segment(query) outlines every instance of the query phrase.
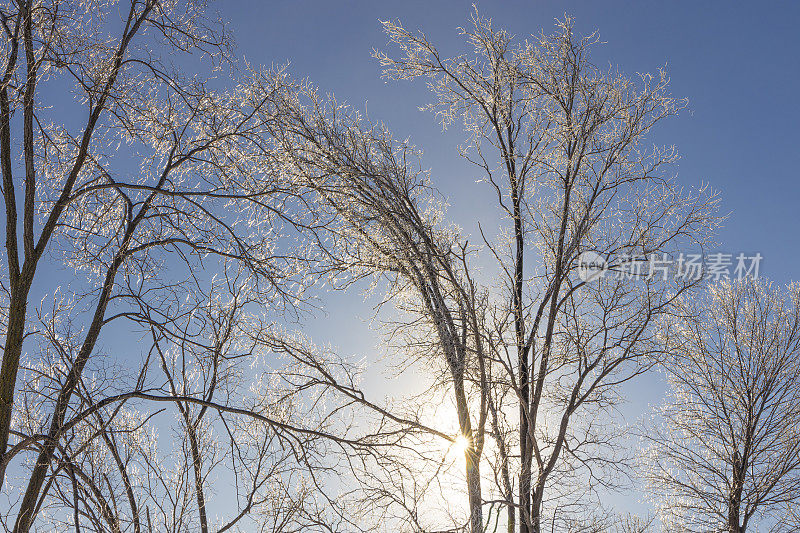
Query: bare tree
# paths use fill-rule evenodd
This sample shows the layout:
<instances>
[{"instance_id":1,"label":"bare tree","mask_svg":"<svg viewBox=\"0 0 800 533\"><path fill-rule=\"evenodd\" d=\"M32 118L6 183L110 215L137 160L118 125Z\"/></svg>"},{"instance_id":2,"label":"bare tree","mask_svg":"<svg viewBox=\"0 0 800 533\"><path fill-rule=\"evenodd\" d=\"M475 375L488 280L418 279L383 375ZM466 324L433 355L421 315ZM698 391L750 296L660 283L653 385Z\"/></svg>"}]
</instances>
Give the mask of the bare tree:
<instances>
[{"instance_id":1,"label":"bare tree","mask_svg":"<svg viewBox=\"0 0 800 533\"><path fill-rule=\"evenodd\" d=\"M386 31L406 56L396 60L378 53L389 78L429 77L438 101L431 105L445 125L462 118L469 138L461 153L481 169L510 228L474 247L449 223L414 149L303 81L292 81L282 68L242 73L232 67L225 28L206 19L201 3L160 0L130 0L123 9L106 3L11 0L0 6L4 54L0 102L0 154L7 248L0 285L4 339L0 383L0 476L10 504L0 513L6 529L25 533L44 521L58 529L129 531L233 530L247 525L273 531L374 530L361 516L395 514L400 528L418 531L443 530L425 516L424 503L445 461L431 443L464 441L464 473L468 518L452 516L447 530L483 531L504 513L509 532L594 527L598 521L568 513L586 493L614 484L619 465L607 422L623 383L647 370L664 354L664 343L654 326L697 281L631 275L588 281L576 278L578 256L589 249L615 265L645 264L686 244L703 245L715 224L713 193L684 194L663 172L675 158L673 149L643 149L649 129L684 106L668 95L666 74L636 80L597 68L587 58L596 37L577 39L567 19L553 33L519 45L477 14L465 36L478 55L443 59L425 37L386 22ZM456 406L458 436L425 421L425 400L398 406L373 401L358 387L358 368L276 323L310 310L308 289L324 274L342 291L369 277L398 314L390 321L389 336L403 361L431 368L431 392L446 393ZM206 67L228 71L235 87L227 91L173 68L170 55L211 57ZM88 117L77 125L54 122L48 88L71 86L75 107ZM500 288L476 274L470 263L481 250L496 260ZM349 498L337 497L327 483L362 474ZM222 479L235 495L233 507L215 498L213 479ZM76 270L67 281L41 275L44 263ZM157 440L169 414L169 438Z\"/></svg>"},{"instance_id":2,"label":"bare tree","mask_svg":"<svg viewBox=\"0 0 800 533\"><path fill-rule=\"evenodd\" d=\"M492 391L485 401L491 410L491 434L496 444L497 489L507 509L508 531L541 532L546 522L543 516L546 490L578 484L554 482L556 476L569 474L601 457L601 464L614 467L615 460L604 460L598 450L612 441L596 432L603 419L593 408L607 409L615 403L620 384L646 370L658 357L659 345L652 328L658 317L671 311L676 296L694 287L696 280L639 279L634 275L587 284L576 276L577 259L584 251L593 251L609 263L625 267L676 252L680 246L704 244L714 226L715 196L704 190L689 196L663 173L676 156L673 148L646 150L643 142L655 124L681 110L684 103L668 95L666 73L632 79L613 70L605 71L590 63L589 54L598 37L576 38L570 18L558 23L554 34L534 36L531 42L517 42L476 13L463 35L471 51L446 59L424 35L412 33L393 21L383 23L391 43L400 50L399 58L375 51L389 79L427 78L436 99L429 107L446 127L461 119L468 137L460 153L482 171L510 228L496 237L481 231L486 248L496 260L502 289L490 297L493 313L491 362L502 370L489 385ZM594 477L590 486L609 478Z\"/></svg>"},{"instance_id":3,"label":"bare tree","mask_svg":"<svg viewBox=\"0 0 800 533\"><path fill-rule=\"evenodd\" d=\"M270 92L245 80L230 91L215 90L200 76L186 76L172 65L174 55L209 57L206 68L230 68L227 32L204 15L201 3L151 0L132 0L123 8L116 4L25 0L6 2L1 8L3 60L0 93L0 153L7 250L1 282L5 298L3 358L0 374L0 481L15 458L21 471L14 483L3 484L12 506L2 511L9 530L29 532L40 512L69 493L77 527L80 513L93 514L92 523L113 529L140 529L157 518L143 515L126 464L131 456L143 461L154 491L166 475L191 476L193 491L175 491L175 500L149 499L172 508L162 510L164 528L179 530L187 523L179 518L194 500L200 529L206 530L204 483L216 452L210 451L198 466L202 446L219 447L205 439L209 409L255 420L255 429L243 427L235 434L262 435L263 455L276 449L266 444L278 433L295 435L302 442L333 436L268 415L269 405L233 405L213 400L233 378L217 374L220 357L213 345L201 345L183 327L198 327L186 306L212 296L199 289L215 275L232 281L228 290L277 315L297 308L314 262L302 243L296 248L286 234L312 229L314 214L290 184L282 182L265 144L275 109L269 108ZM181 467L165 468L148 454L155 449L114 444L116 436L153 428L115 418L126 412L122 405L134 401L176 406L188 444ZM112 324L120 337L115 349L128 354L137 335L152 334L152 351L144 361L132 356L128 368L116 368L103 380L98 363L103 360L102 333ZM172 368L163 344L183 345L186 367ZM45 262L77 271L74 277L43 276L38 273ZM51 312L28 304L28 296L47 294L60 304ZM160 360L160 391L145 390L146 379L156 379L147 365ZM56 122L51 109L65 114L71 103L82 124ZM119 515L116 488L123 488L130 507L127 523ZM208 378L190 392L183 370ZM280 89L283 73L271 71L269 91ZM286 456L311 462L299 444ZM105 470L88 451L105 449ZM233 475L263 479L264 471L236 471ZM20 384L18 374L24 367L33 375ZM64 490L62 475L68 476L73 490ZM170 485L162 482L160 494L170 493ZM75 100L63 98L69 87ZM23 389L22 403L13 399Z\"/></svg>"},{"instance_id":4,"label":"bare tree","mask_svg":"<svg viewBox=\"0 0 800 533\"><path fill-rule=\"evenodd\" d=\"M800 344L800 286L793 284L782 289L766 281L749 279L737 282L723 282L710 286L704 297L686 302L686 316L696 317L669 323L665 334L672 350L665 366L670 385L668 400L658 411L665 421L644 436L651 442L648 474L651 489L666 523L676 523L693 530L722 531L740 533L762 527L773 532L795 530L788 520L788 510L800 502Z\"/></svg>"},{"instance_id":5,"label":"bare tree","mask_svg":"<svg viewBox=\"0 0 800 533\"><path fill-rule=\"evenodd\" d=\"M485 297L468 273L469 246L451 229L443 225L426 175L413 165L417 155L408 144L394 141L390 134L381 127L364 122L354 110L331 99L320 98L312 86L285 93L288 101L278 106L284 111L278 122L281 130L273 132L285 155L285 172L319 196L320 209L329 209L332 223L326 226L331 244L324 247L335 270L341 272L345 281L337 285L343 290L364 277L389 284L383 296L383 302L392 301L406 316L408 322L395 322L390 336L399 342L402 357L412 360L426 356L447 370L445 380L451 385L457 413L460 437L466 439L465 470L470 516L470 531L483 531L480 462L488 412L483 327ZM412 426L446 440L458 439L414 422ZM470 394L478 391L478 406L470 406ZM472 381L479 385L470 392Z\"/></svg>"},{"instance_id":6,"label":"bare tree","mask_svg":"<svg viewBox=\"0 0 800 533\"><path fill-rule=\"evenodd\" d=\"M7 529L26 533L40 520L55 527L119 531L232 529L258 515L261 528L284 531L358 528L325 489L326 479L343 472L331 459L338 451L346 462L380 460L382 449L407 435L426 434L449 440L454 438L368 401L358 388L355 369L300 338L283 333L273 322L287 312L296 316L319 267L330 268L330 257L317 257L309 245L339 212L312 204L330 192L287 168L286 127L295 125L297 108L290 101L306 85L290 83L282 69L239 75L228 61L228 37L221 25L210 24L196 3L132 0L122 12L116 5L30 1L2 5L5 58L0 109L3 189L8 244L3 279L5 342L0 382L2 475L13 470L13 483L4 483L10 505L1 514ZM433 306L473 305L478 296L456 285L459 254L452 254L438 241L421 243L432 257L408 266L427 269ZM467 344L475 341L474 314L437 310L454 380L464 382ZM210 56L210 68L227 68L238 85L231 91L216 90L200 76L186 76L172 66L171 54ZM67 84L73 91L75 108L88 108L88 120L78 127L53 121L47 97ZM398 220L390 229L405 232L398 244L414 245L434 234L411 204L404 211L413 227ZM236 490L237 511L212 515L212 475L217 472ZM37 275L45 257L77 271L61 280ZM271 360L253 388L247 389L244 369L263 359ZM480 514L479 465L470 459L470 493ZM401 188L367 209L405 202L402 176L390 175ZM169 439L156 439L165 412L178 417ZM466 394L458 395L464 435L472 435ZM374 417L375 431L359 426L358 410ZM439 281L430 269L449 267L450 278ZM45 293L40 306L28 306L28 295ZM368 172L383 161L370 152ZM18 114L22 114L21 135L12 136ZM483 427L469 440L479 449ZM21 164L24 180L13 178ZM281 354L287 366L271 361Z\"/></svg>"},{"instance_id":7,"label":"bare tree","mask_svg":"<svg viewBox=\"0 0 800 533\"><path fill-rule=\"evenodd\" d=\"M166 305L153 309L143 308L136 319L149 326L152 342L141 374L132 381L125 368L97 354L77 389L74 415L67 419L65 434L59 441L54 460L58 464L49 475L37 512L46 524L88 530L141 531L230 530L246 524L287 531L302 530L325 521L332 511L315 501L321 492L301 482L308 476L323 477L324 422L313 413L304 410L288 388L275 386L282 369L270 360L274 350L263 343L267 327L244 310L255 303L234 279L212 285L210 293L196 287L178 318L165 322L155 315L168 309ZM36 409L63 386L64 371L75 355L65 334L69 315L48 319L52 333L47 340L57 354L50 370L42 364L29 370L21 394L16 433L27 447L38 447L38 429L45 426L47 410ZM263 361L261 372L252 372L255 362ZM226 296L226 285L238 291ZM251 387L251 377L264 387Z\"/></svg>"}]
</instances>

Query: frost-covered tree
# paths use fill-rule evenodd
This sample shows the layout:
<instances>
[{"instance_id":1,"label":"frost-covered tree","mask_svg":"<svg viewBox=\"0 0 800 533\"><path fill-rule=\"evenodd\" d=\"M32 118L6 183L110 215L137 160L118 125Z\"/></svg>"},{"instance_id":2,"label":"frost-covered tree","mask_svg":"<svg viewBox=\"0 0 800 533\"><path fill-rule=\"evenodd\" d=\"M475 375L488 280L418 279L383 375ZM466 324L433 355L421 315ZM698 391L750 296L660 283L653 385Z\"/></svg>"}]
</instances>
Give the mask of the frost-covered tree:
<instances>
[{"instance_id":1,"label":"frost-covered tree","mask_svg":"<svg viewBox=\"0 0 800 533\"><path fill-rule=\"evenodd\" d=\"M213 341L237 320L225 313L247 301L250 324L269 324L286 313L296 313L314 273L314 257L297 232L314 232L314 215L293 184L284 182L268 144L271 92L283 88L284 72L267 72L268 86L236 72L224 24L205 15L205 2L161 0L100 1L12 0L0 3L0 166L6 239L1 273L3 358L0 373L0 480L3 490L2 520L7 529L25 533L38 525L121 530L204 530L215 525L206 512L209 474L224 458L242 513L264 511L263 502L273 501L276 521L284 510L313 513L313 505L301 506L277 480L316 494L315 480L297 478L295 467L308 473L319 457L312 450L336 417L292 411L271 386L281 385L275 376L247 391L237 370L270 353L286 351L260 334L248 343L249 332L234 326L234 338ZM178 416L177 439L148 444L159 423L149 419L155 404ZM161 453L184 439L187 445L169 463ZM263 484L266 463L279 465L270 484ZM333 442L356 447L344 430ZM223 288L231 301L214 300ZM192 64L191 74L175 65ZM230 90L218 88L230 79Z\"/></svg>"},{"instance_id":2,"label":"frost-covered tree","mask_svg":"<svg viewBox=\"0 0 800 533\"><path fill-rule=\"evenodd\" d=\"M576 257L589 249L610 261L668 253L685 244L704 244L715 224L715 198L705 190L687 195L665 173L676 155L672 149L645 148L652 126L682 109L683 102L668 96L666 74L633 79L591 64L588 55L597 38L576 38L569 19L529 42L517 43L476 14L464 37L476 53L445 59L427 39L388 22L384 27L403 57L377 54L390 78L428 77L437 99L431 106L446 125L461 119L469 139L461 153L482 171L507 227L497 235L481 231L482 246L476 247L448 221L431 177L419 169L416 150L304 81L293 81L283 69L241 72L231 60L226 29L204 15L204 2L9 0L0 5L3 57L0 91L0 164L7 239L1 277L3 357L0 373L0 477L5 497L0 518L7 529L24 533L36 528L135 531L231 530L250 526L281 531L482 530L502 517L510 531L603 527L594 517L569 513L581 494L613 483L617 462L607 424L621 384L647 370L664 352L653 326L696 281L607 277L588 284L576 276ZM296 333L283 331L276 321L308 311L309 288L323 276L343 291L369 277L394 311L388 333L396 359L430 369L430 393L393 405L375 403L358 386L359 369ZM427 499L441 481L442 455L431 442L464 444L463 499L469 512L442 525L425 511ZM458 435L448 434L424 417L445 394L456 406ZM477 272L472 263L480 252L495 260L498 283ZM192 75L175 68L180 59L194 66ZM332 477L344 493L328 490Z\"/></svg>"},{"instance_id":3,"label":"frost-covered tree","mask_svg":"<svg viewBox=\"0 0 800 533\"><path fill-rule=\"evenodd\" d=\"M506 227L497 236L480 228L486 250L496 261L500 289L490 291L487 359L494 368L485 401L490 413L487 438L494 440L491 482L507 512L508 531L537 532L553 520L555 507L614 480L613 472L600 474L602 467L616 468L621 463L606 454L613 443L607 421L621 384L649 368L662 352L653 328L659 316L670 313L677 296L692 289L698 280L637 276L608 277L587 284L576 275L577 257L592 250L611 264L631 265L623 258L661 258L687 245L703 246L715 224L715 196L704 189L689 195L665 174L676 156L673 148L648 148L647 137L654 125L680 111L685 103L668 95L668 77L664 71L634 78L595 66L589 57L597 36L576 37L571 19L558 22L555 32L519 42L477 13L462 34L469 50L461 55L445 58L424 34L411 32L393 21L383 25L398 54L376 52L387 78L398 80L426 79L436 99L428 106L447 128L460 121L468 137L460 154L475 165L490 188ZM589 484L580 481L581 472L592 478Z\"/></svg>"},{"instance_id":4,"label":"frost-covered tree","mask_svg":"<svg viewBox=\"0 0 800 533\"><path fill-rule=\"evenodd\" d=\"M426 367L445 374L441 378L450 385L459 427L458 435L447 435L431 422L420 422L420 408L431 403L420 396L402 419L393 418L417 436L421 433L445 441L464 440L464 472L471 531L483 530L480 464L488 411L484 344L485 295L469 274L470 249L457 232L442 219L444 215L427 175L418 168L418 153L406 142L397 142L386 129L364 120L357 111L329 97L320 97L314 87L302 84L297 91L287 91L276 124L280 128L272 134L279 144L285 173L318 197L318 209L328 212L324 248L331 269L337 273L336 287L344 291L365 277L384 288L381 305L391 303L405 317L392 322L389 340L398 348L397 359L408 361L428 360ZM395 502L412 501L401 520L414 530L427 530L425 517L417 516L419 499L416 495L397 495L387 479L379 482L382 488L364 486L366 493L380 499L397 498ZM424 475L412 465L402 465L402 456L388 462L388 453L383 462L414 476ZM409 442L395 443L400 449L413 447ZM374 472L365 474L374 482L381 477ZM434 453L434 464L445 454ZM479 397L474 407L470 398Z\"/></svg>"},{"instance_id":5,"label":"frost-covered tree","mask_svg":"<svg viewBox=\"0 0 800 533\"><path fill-rule=\"evenodd\" d=\"M128 316L149 331L139 339L144 358L137 376L128 365L101 349L93 355L74 394L75 398L56 445L34 526L45 530L140 531L222 531L244 529L312 530L316 523L336 524L336 507L322 501L323 493L313 486L315 476L320 484L328 466L322 458L329 442L325 432L334 428L335 416L324 420L300 392L316 385L307 369L301 382L299 370L281 358L286 337L252 308L261 304L237 279L229 278L185 292L176 291L153 307L143 302ZM80 334L74 330L77 307L60 302L41 317L39 330L40 348L36 365L25 368L19 389L13 434L18 439L9 454L16 460L39 448L40 431L50 415L48 407L64 384L66 364L79 346ZM311 360L330 374L341 374L319 353ZM337 431L337 439L344 447L349 444L346 431ZM13 529L13 514L1 516L7 530ZM296 389L286 385L285 376L293 372Z\"/></svg>"},{"instance_id":6,"label":"frost-covered tree","mask_svg":"<svg viewBox=\"0 0 800 533\"><path fill-rule=\"evenodd\" d=\"M645 435L652 445L648 453L650 489L665 522L696 530L738 533L757 530L794 531L797 524L791 522L791 510L800 503L800 304L800 287L796 283L783 288L766 281L747 279L739 282L726 282L713 285L703 297L687 302L685 315L694 318L669 323L666 334L671 348L665 367L670 386L667 402L657 411L664 420Z\"/></svg>"}]
</instances>

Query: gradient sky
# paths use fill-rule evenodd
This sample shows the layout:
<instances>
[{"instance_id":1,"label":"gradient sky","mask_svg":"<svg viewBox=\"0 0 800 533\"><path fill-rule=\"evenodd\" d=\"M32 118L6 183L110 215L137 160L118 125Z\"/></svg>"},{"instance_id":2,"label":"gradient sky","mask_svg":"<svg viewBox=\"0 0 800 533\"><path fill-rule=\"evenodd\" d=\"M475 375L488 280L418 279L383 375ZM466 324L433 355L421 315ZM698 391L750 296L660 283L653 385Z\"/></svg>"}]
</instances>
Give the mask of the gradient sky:
<instances>
[{"instance_id":1,"label":"gradient sky","mask_svg":"<svg viewBox=\"0 0 800 533\"><path fill-rule=\"evenodd\" d=\"M719 2L586 2L574 3L518 2L477 2L481 13L520 38L552 28L554 19L567 13L574 17L579 34L597 30L604 44L594 49L593 61L599 65L613 64L629 75L668 67L673 96L689 98L689 111L658 126L650 138L656 144L675 144L683 157L677 167L679 182L691 187L706 181L722 193L722 212L731 213L718 237L721 251L763 254L762 274L782 284L799 277L800 184L797 173L800 156L797 127L800 116L800 99L797 95L800 78L800 2L738 5ZM407 136L424 151L424 166L431 169L433 182L450 203L449 216L470 234L481 217L493 217L494 202L486 202L486 185L476 184L477 171L458 157L455 147L465 137L457 127L444 133L431 114L417 110L432 98L423 82L387 83L380 79L380 67L370 54L373 47L384 48L386 43L378 20L399 20L409 29L421 29L445 56L465 51L456 28L467 23L472 2L329 2L317 1L271 2L224 0L214 5L233 30L239 54L255 66L291 62L290 70L294 76L307 76L325 92L329 91L358 108L368 110L370 119L385 122L399 139ZM333 344L346 354L366 355L379 346L380 338L368 328L369 305L356 295L337 295L326 301L327 315L314 321L311 333L318 342ZM633 418L648 413L648 405L660 401L664 390L658 376L640 380L630 391L631 407L626 410ZM373 383L391 392L376 375Z\"/></svg>"},{"instance_id":2,"label":"gradient sky","mask_svg":"<svg viewBox=\"0 0 800 533\"><path fill-rule=\"evenodd\" d=\"M797 95L800 78L800 3L744 4L688 2L582 2L568 5L554 2L477 2L480 11L520 38L552 28L554 19L567 13L574 17L581 34L597 30L604 45L594 48L594 62L601 65L611 62L628 75L668 67L673 95L689 98L689 111L658 126L651 138L656 143L676 144L682 156L678 169L680 181L690 186L706 181L723 194L723 211L731 213L719 238L724 251L762 252L764 273L779 282L795 279L800 256L795 236L800 222L800 183L797 178L800 101ZM378 20L400 20L408 29L421 29L445 54L463 52L456 28L467 23L471 2L271 2L224 0L212 5L231 24L241 55L254 64L290 63L293 75L308 76L321 88L363 110L365 102L371 119L385 121L397 137L408 137L425 152L424 165L432 170L434 182L451 203L451 213L466 230L471 226L468 219L485 190L475 182L476 171L459 160L454 147L464 136L456 129L443 135L431 114L416 110L431 99L423 82L387 83L380 79L379 65L370 55L372 48L386 45Z\"/></svg>"}]
</instances>

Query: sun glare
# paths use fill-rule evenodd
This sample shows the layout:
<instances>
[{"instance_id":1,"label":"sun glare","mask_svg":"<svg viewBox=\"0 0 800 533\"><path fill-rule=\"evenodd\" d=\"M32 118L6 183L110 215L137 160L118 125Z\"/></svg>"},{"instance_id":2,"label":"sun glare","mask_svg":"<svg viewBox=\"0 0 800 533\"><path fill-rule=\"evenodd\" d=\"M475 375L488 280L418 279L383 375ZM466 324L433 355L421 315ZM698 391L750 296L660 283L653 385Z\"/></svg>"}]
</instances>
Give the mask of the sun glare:
<instances>
[{"instance_id":1,"label":"sun glare","mask_svg":"<svg viewBox=\"0 0 800 533\"><path fill-rule=\"evenodd\" d=\"M452 453L461 456L465 453L470 444L469 440L466 436L462 435L458 435L453 442L451 449Z\"/></svg>"}]
</instances>

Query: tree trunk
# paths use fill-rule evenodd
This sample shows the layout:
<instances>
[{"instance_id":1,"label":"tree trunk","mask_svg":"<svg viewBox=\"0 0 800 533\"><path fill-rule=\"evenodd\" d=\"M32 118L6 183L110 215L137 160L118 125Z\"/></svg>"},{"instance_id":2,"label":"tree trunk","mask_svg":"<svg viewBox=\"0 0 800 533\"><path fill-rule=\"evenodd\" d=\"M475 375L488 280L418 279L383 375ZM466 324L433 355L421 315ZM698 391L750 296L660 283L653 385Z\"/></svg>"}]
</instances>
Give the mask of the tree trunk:
<instances>
[{"instance_id":1,"label":"tree trunk","mask_svg":"<svg viewBox=\"0 0 800 533\"><path fill-rule=\"evenodd\" d=\"M513 289L511 301L514 318L516 347L518 356L518 371L520 406L519 414L520 424L519 430L521 467L520 472L519 515L520 533L529 533L530 487L532 458L532 442L529 435L529 425L530 377L528 353L526 347L525 324L525 312L523 304L523 276L525 243L523 229L519 186L514 169L514 157L506 157L511 188L511 198L513 207L515 244ZM513 146L509 138L510 149Z\"/></svg>"},{"instance_id":2,"label":"tree trunk","mask_svg":"<svg viewBox=\"0 0 800 533\"><path fill-rule=\"evenodd\" d=\"M742 458L737 449L733 451L732 462L733 485L728 500L728 533L744 533L744 529L740 524L740 512L742 492L746 467L743 463Z\"/></svg>"},{"instance_id":3,"label":"tree trunk","mask_svg":"<svg viewBox=\"0 0 800 533\"><path fill-rule=\"evenodd\" d=\"M470 531L473 533L483 533L482 512L482 498L480 480L480 465L479 460L475 455L474 447L471 443L465 451L466 465L466 473L468 489L468 494L470 510Z\"/></svg>"},{"instance_id":4,"label":"tree trunk","mask_svg":"<svg viewBox=\"0 0 800 533\"><path fill-rule=\"evenodd\" d=\"M103 287L92 321L80 350L61 389L57 398L48 434L44 441L29 479L27 488L20 507L14 529L14 533L28 533L33 523L37 509L37 505L57 443L61 436L61 431L68 410L71 397L99 337L106 309L111 293L116 273L123 260L123 254L118 254L105 276Z\"/></svg>"},{"instance_id":5,"label":"tree trunk","mask_svg":"<svg viewBox=\"0 0 800 533\"><path fill-rule=\"evenodd\" d=\"M531 503L531 514L530 521L531 525L530 529L530 533L542 533L541 524L541 510L543 498L543 486L542 486L534 490Z\"/></svg>"},{"instance_id":6,"label":"tree trunk","mask_svg":"<svg viewBox=\"0 0 800 533\"><path fill-rule=\"evenodd\" d=\"M740 494L738 498L736 494L739 491L734 491L728 503L728 522L727 529L728 533L745 533L744 529L740 525Z\"/></svg>"},{"instance_id":7,"label":"tree trunk","mask_svg":"<svg viewBox=\"0 0 800 533\"><path fill-rule=\"evenodd\" d=\"M7 449L13 412L13 401L24 336L25 320L27 309L27 298L30 284L22 281L12 289L7 331L2 363L0 370L0 458L0 487L2 485L6 468L5 454Z\"/></svg>"},{"instance_id":8,"label":"tree trunk","mask_svg":"<svg viewBox=\"0 0 800 533\"><path fill-rule=\"evenodd\" d=\"M728 533L744 533L744 530L739 526L739 522L738 511L729 510L728 523Z\"/></svg>"},{"instance_id":9,"label":"tree trunk","mask_svg":"<svg viewBox=\"0 0 800 533\"><path fill-rule=\"evenodd\" d=\"M521 450L525 454L522 459L522 464L520 476L519 513L520 533L532 533L534 530L528 527L532 524L530 511L531 509L530 488L531 470L531 464L527 457L525 446L521 444ZM521 435L520 438L524 439L527 432L527 426L524 433L520 430Z\"/></svg>"},{"instance_id":10,"label":"tree trunk","mask_svg":"<svg viewBox=\"0 0 800 533\"><path fill-rule=\"evenodd\" d=\"M470 513L470 532L483 533L482 510L482 500L479 463L480 459L477 454L473 432L469 415L468 404L464 388L463 375L458 371L463 371L463 364L458 368L450 368L454 379L454 392L459 423L461 433L468 441L468 445L465 451L466 467L466 475Z\"/></svg>"},{"instance_id":11,"label":"tree trunk","mask_svg":"<svg viewBox=\"0 0 800 533\"><path fill-rule=\"evenodd\" d=\"M188 405L180 409L183 413L185 422L187 426L187 431L189 438L193 467L195 482L195 493L197 502L200 521L201 533L208 533L208 528L206 508L203 489L202 466L202 462L194 423L189 415L189 409Z\"/></svg>"}]
</instances>

